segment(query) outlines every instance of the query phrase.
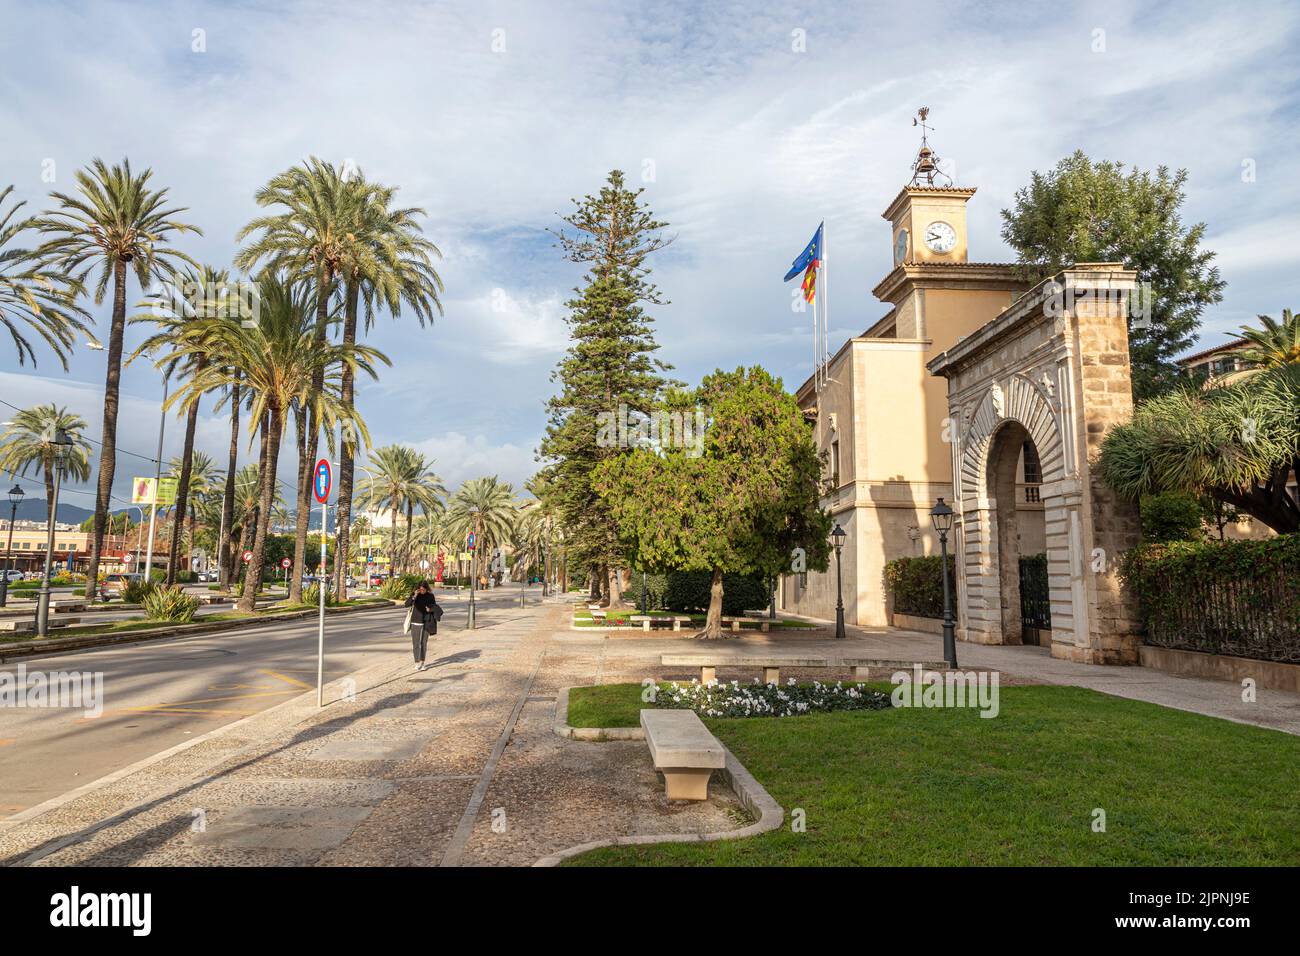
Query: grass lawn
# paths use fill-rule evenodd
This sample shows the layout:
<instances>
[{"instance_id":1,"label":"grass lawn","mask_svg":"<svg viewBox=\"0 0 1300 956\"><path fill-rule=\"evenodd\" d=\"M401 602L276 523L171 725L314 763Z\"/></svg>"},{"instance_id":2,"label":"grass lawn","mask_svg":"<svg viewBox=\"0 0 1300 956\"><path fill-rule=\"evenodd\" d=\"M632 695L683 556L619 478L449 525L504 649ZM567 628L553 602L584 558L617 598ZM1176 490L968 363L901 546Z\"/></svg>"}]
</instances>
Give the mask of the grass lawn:
<instances>
[{"instance_id":1,"label":"grass lawn","mask_svg":"<svg viewBox=\"0 0 1300 956\"><path fill-rule=\"evenodd\" d=\"M711 719L705 721L787 812L783 829L744 840L605 848L578 857L571 865L752 866L793 865L1079 865L1300 865L1300 800L1296 786L1300 737L1069 687L1003 686L1000 716L985 720L973 709L897 709L781 718ZM570 723L621 727L640 705L640 686L628 684L570 693ZM790 812L797 807L806 812L806 833L790 832ZM1105 810L1105 832L1092 831L1095 808Z\"/></svg>"}]
</instances>

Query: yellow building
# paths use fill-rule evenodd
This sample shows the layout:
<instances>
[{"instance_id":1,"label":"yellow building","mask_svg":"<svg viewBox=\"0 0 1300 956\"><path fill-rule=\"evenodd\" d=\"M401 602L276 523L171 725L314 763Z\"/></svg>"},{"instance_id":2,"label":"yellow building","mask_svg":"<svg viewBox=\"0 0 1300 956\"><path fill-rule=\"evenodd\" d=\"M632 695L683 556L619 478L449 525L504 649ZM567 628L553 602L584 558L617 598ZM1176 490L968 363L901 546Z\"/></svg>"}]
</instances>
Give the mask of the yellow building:
<instances>
[{"instance_id":1,"label":"yellow building","mask_svg":"<svg viewBox=\"0 0 1300 956\"><path fill-rule=\"evenodd\" d=\"M890 228L881 238L891 243L894 267L871 291L888 309L868 330L844 343L831 357L820 392L814 375L797 390L797 400L814 424L818 447L826 453L833 491L823 502L847 536L841 557L846 621L869 627L891 623L885 579L885 562L898 557L937 553L939 545L928 514L938 496L952 502L952 473L947 382L926 370L927 362L990 322L1028 288L1009 263L970 262L966 209L976 189L915 183L904 187L882 213ZM833 557L830 572L787 576L778 596L784 610L824 618L835 617L836 579ZM1026 442L1018 465L1017 501L1029 520L1021 520L1021 554L1036 554L1044 549L1044 529L1036 485L1041 481L1033 442Z\"/></svg>"}]
</instances>

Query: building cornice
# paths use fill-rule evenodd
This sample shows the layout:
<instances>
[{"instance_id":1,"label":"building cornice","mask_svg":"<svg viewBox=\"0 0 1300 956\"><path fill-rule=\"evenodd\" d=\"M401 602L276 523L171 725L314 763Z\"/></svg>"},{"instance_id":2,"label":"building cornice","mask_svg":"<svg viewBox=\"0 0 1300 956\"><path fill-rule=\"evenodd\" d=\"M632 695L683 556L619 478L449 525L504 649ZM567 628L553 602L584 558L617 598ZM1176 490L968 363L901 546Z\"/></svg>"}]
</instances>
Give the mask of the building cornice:
<instances>
[{"instance_id":1,"label":"building cornice","mask_svg":"<svg viewBox=\"0 0 1300 956\"><path fill-rule=\"evenodd\" d=\"M948 283L960 283L963 287L978 286L999 290L1016 291L1025 289L1028 283L1017 275L1017 265L1010 263L958 262L905 262L898 265L882 279L872 292L877 299L892 303L907 285L924 288L942 287Z\"/></svg>"},{"instance_id":2,"label":"building cornice","mask_svg":"<svg viewBox=\"0 0 1300 956\"><path fill-rule=\"evenodd\" d=\"M913 197L945 198L970 197L975 194L977 188L971 187L913 186L909 185L904 187L882 214L882 218L892 221L903 204Z\"/></svg>"}]
</instances>

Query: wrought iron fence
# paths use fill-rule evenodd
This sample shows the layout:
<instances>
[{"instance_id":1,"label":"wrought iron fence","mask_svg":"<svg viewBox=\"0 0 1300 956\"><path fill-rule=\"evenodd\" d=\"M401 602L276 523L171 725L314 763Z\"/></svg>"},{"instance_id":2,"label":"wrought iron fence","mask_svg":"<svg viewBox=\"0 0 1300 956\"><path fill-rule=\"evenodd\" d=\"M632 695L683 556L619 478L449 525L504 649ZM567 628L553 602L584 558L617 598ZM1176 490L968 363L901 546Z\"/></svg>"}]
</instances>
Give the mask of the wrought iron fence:
<instances>
[{"instance_id":1,"label":"wrought iron fence","mask_svg":"<svg viewBox=\"0 0 1300 956\"><path fill-rule=\"evenodd\" d=\"M1022 626L1047 630L1051 628L1049 581L1046 554L1021 557L1019 561L1019 585Z\"/></svg>"}]
</instances>

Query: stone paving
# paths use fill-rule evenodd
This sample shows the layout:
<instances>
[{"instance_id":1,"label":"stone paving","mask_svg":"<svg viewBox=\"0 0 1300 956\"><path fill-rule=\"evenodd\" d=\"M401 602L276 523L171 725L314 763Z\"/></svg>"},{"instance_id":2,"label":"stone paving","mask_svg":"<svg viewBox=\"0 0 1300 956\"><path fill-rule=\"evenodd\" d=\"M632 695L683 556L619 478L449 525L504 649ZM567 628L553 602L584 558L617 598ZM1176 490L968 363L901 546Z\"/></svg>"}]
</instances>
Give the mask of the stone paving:
<instances>
[{"instance_id":1,"label":"stone paving","mask_svg":"<svg viewBox=\"0 0 1300 956\"><path fill-rule=\"evenodd\" d=\"M371 666L327 687L327 707L317 710L314 692L234 724L27 818L0 822L0 863L10 865L525 865L570 846L623 835L713 832L743 827L750 821L732 792L715 780L709 802L669 805L642 741L590 743L562 739L553 732L557 694L568 686L693 676L658 665L661 653L717 650L728 655L858 657L930 660L940 657L938 636L905 631L849 629L849 641L835 641L829 628L698 642L689 635L642 637L571 629L568 604L539 603L523 609L485 603L476 631L464 631L452 606L430 651L431 668L417 674L407 656ZM1000 670L1005 683L1064 683L1300 733L1300 695L1260 690L1258 704L1243 704L1236 684L1175 677L1144 668L1090 666L1055 660L1038 649L958 645L963 668ZM849 675L812 669L784 671L782 676L831 678ZM758 668L720 668L719 677L751 680ZM393 610L394 629L400 629L401 611Z\"/></svg>"}]
</instances>

